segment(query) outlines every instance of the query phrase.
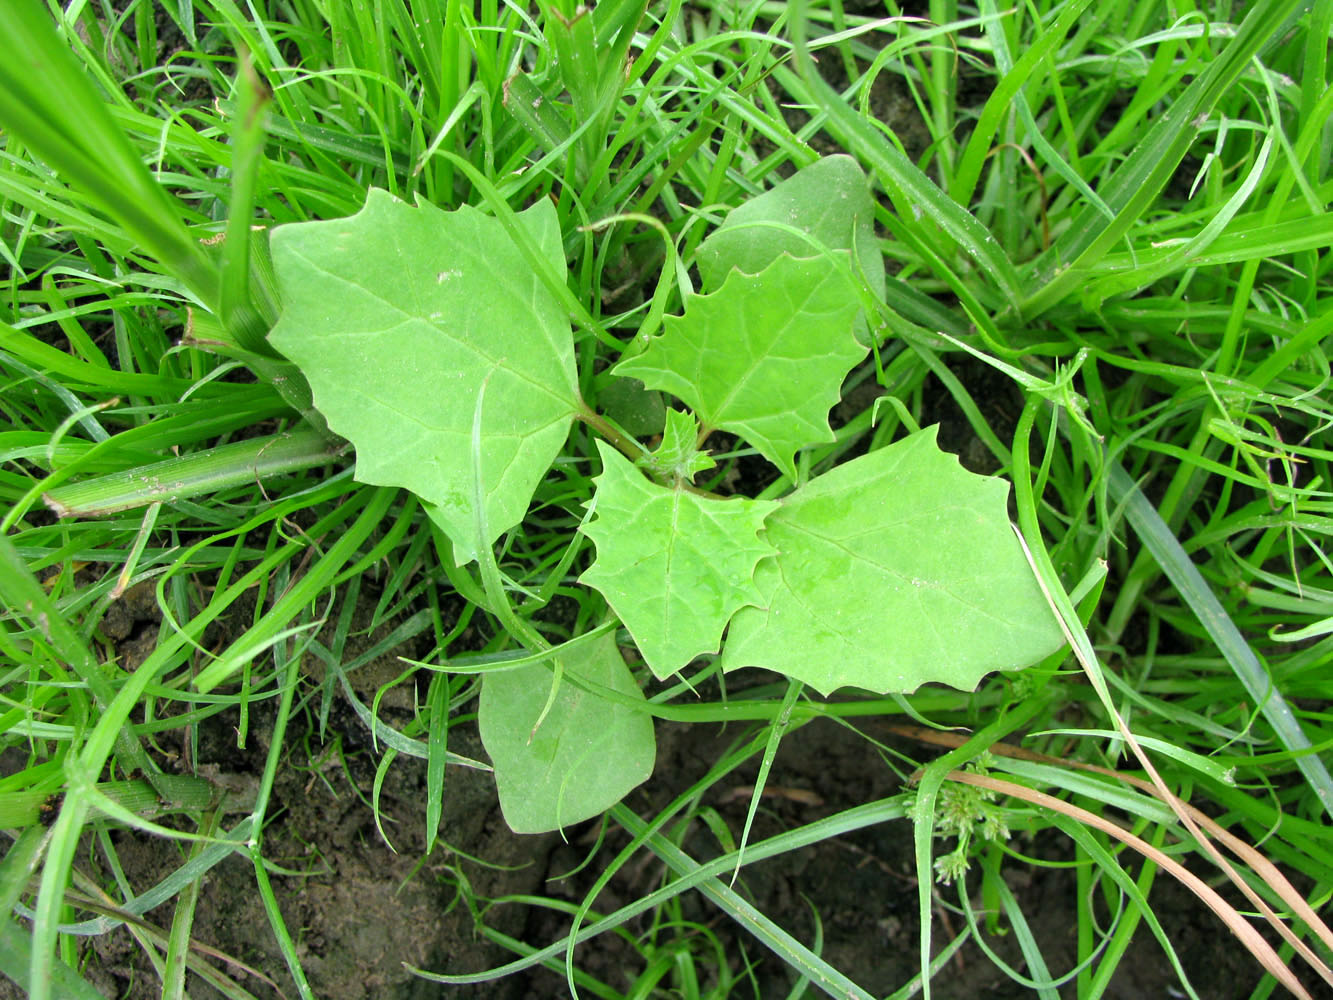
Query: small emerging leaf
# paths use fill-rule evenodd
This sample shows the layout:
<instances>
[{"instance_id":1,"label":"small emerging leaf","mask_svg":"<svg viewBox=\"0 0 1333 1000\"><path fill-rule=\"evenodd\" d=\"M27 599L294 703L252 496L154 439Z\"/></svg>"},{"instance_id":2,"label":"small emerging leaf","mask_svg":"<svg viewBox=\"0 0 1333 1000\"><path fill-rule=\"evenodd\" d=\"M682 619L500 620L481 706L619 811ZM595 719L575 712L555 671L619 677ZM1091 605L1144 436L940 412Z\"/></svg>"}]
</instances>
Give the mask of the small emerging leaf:
<instances>
[{"instance_id":1,"label":"small emerging leaf","mask_svg":"<svg viewBox=\"0 0 1333 1000\"><path fill-rule=\"evenodd\" d=\"M646 385L668 391L691 406L704 424L739 434L791 478L796 478L794 452L808 445L835 439L826 416L839 399L843 378L867 353L850 331L859 304L855 292L842 273L825 258L796 259L784 254L758 275L733 270L716 294L689 297L684 317L665 317L665 332L650 342L642 353L619 363L615 373L640 378Z\"/></svg>"},{"instance_id":2,"label":"small emerging leaf","mask_svg":"<svg viewBox=\"0 0 1333 1000\"><path fill-rule=\"evenodd\" d=\"M598 441L604 472L596 479L595 518L582 529L597 546L597 559L580 581L601 591L633 637L649 667L659 679L665 679L702 653L717 651L723 628L736 610L761 598L754 584L755 565L774 550L757 536L765 518L778 503L738 498L722 500L653 484L612 448Z\"/></svg>"},{"instance_id":3,"label":"small emerging leaf","mask_svg":"<svg viewBox=\"0 0 1333 1000\"><path fill-rule=\"evenodd\" d=\"M500 221L467 206L448 213L422 201L415 208L373 189L360 213L346 219L279 226L272 236L273 259L282 292L283 312L269 339L308 376L317 405L333 429L356 444L359 481L406 487L418 495L453 542L460 562L476 557L477 533L471 439L478 393L487 386L481 426L482 471L489 544L523 518L534 491L561 449L579 402L571 331L565 310L535 272ZM565 265L556 210L544 199L515 218L563 281Z\"/></svg>"},{"instance_id":4,"label":"small emerging leaf","mask_svg":"<svg viewBox=\"0 0 1333 1000\"><path fill-rule=\"evenodd\" d=\"M604 812L651 775L655 758L654 730L650 714L579 688L570 679L571 675L613 690L640 702L644 699L611 634L562 659L566 676L546 717L534 733L552 683L552 671L539 664L484 675L478 721L482 741L493 763L500 804L506 822L515 833L539 833L559 829Z\"/></svg>"},{"instance_id":5,"label":"small emerging leaf","mask_svg":"<svg viewBox=\"0 0 1333 1000\"><path fill-rule=\"evenodd\" d=\"M925 682L942 682L964 690L974 689L984 673L1027 666L1057 649L1064 640L1008 521L1006 482L969 473L935 444L936 428L932 427L833 469L788 496L766 522L766 537L779 551L778 557L760 564L755 577L764 600L735 614L721 658L724 671L752 665L777 670L827 693L848 685L876 692L910 692Z\"/></svg>"},{"instance_id":6,"label":"small emerging leaf","mask_svg":"<svg viewBox=\"0 0 1333 1000\"><path fill-rule=\"evenodd\" d=\"M691 415L672 409L666 412L662 441L654 452L637 460L636 464L663 479L672 481L689 482L700 472L713 468L717 464L707 452L700 451L697 446L698 424Z\"/></svg>"}]
</instances>

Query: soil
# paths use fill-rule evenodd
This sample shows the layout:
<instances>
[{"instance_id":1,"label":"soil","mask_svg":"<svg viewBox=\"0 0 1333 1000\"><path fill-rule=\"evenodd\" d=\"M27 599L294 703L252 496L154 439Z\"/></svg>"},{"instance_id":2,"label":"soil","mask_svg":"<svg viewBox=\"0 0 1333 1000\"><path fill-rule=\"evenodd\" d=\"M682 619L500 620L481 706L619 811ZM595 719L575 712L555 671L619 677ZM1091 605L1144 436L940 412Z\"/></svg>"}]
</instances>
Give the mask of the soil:
<instances>
[{"instance_id":1,"label":"soil","mask_svg":"<svg viewBox=\"0 0 1333 1000\"><path fill-rule=\"evenodd\" d=\"M511 835L500 816L489 774L461 767L449 770L440 847L424 859L425 763L400 756L389 769L379 798L394 852L379 836L369 807L376 761L353 712L333 712L328 740L321 746L295 728L288 765L280 774L263 844L275 891L315 997L325 1000L421 1000L438 997L513 1000L567 996L563 975L542 969L474 986L443 986L410 975L402 963L456 974L490 969L515 957L481 937L456 888L463 879L480 899L533 893L578 902L627 838L612 831L585 869L570 880L546 881L583 863L597 830L594 822L569 831L569 838ZM916 973L919 929L910 824L900 819L746 867L736 887L754 906L805 943L815 939L814 914L822 926L824 959L872 994L885 997ZM840 725L821 719L787 735L768 779L771 790L756 818L753 841L901 791L902 783L866 739ZM260 1000L298 994L270 933L250 861L235 854L212 870L204 881L194 925L194 941L256 972L212 959ZM1202 998L1247 997L1260 978L1254 962L1195 898L1162 875L1150 897ZM1072 870L1012 863L1004 871L1054 974L1072 967L1077 900ZM653 778L627 799L638 814L649 816L697 779L740 734L736 729L659 724L659 761ZM105 996L137 1000L160 996L160 985L143 951L126 929L87 940L84 974ZM734 977L751 961L755 986L741 985L740 995L787 996L790 971L700 897L685 895L682 917L707 926L722 941ZM204 729L199 761L230 774L235 784L258 780L273 710L256 707L250 748L237 751L232 721L220 716ZM941 999L1029 997L969 941L937 977L932 988ZM1176 976L1150 933L1141 929L1106 996L1114 999L1179 996ZM142 893L180 865L177 847L131 831L111 835L127 884ZM582 970L623 991L645 963L621 938L608 934L580 947L575 957ZM534 907L504 903L486 912L486 925L536 946L556 940L568 929L568 917ZM660 885L663 867L647 854L623 868L596 903L604 913ZM705 802L739 836L757 761L709 792ZM1064 861L1071 851L1059 836L1017 836L1012 845L1022 853ZM934 932L937 949L963 925L944 903L957 903L956 890L937 888ZM921 759L928 755L891 732L886 719L860 720L864 734ZM709 829L696 821L682 846L699 861L721 852ZM1024 969L1012 931L985 935L987 944L1014 967ZM110 885L102 850L90 844L80 855L79 868ZM482 758L480 743L461 726L450 737L456 751ZM192 1000L212 1000L222 995L192 975L188 987ZM169 926L173 903L147 915L151 924ZM629 924L631 932L648 931L647 916ZM0 999L22 995L0 981ZM338 765L337 740L348 764Z\"/></svg>"},{"instance_id":2,"label":"soil","mask_svg":"<svg viewBox=\"0 0 1333 1000\"><path fill-rule=\"evenodd\" d=\"M396 760L380 798L397 854L377 836L370 811L357 797L371 794L369 756L352 768L356 792L340 770L305 773L289 767L276 787L279 810L265 833L265 857L295 874L272 879L314 994L322 1000L415 1000L444 996L513 1000L567 995L563 976L543 970L467 987L444 987L408 974L402 963L459 974L495 967L514 957L481 939L454 889L461 876L482 897L547 892L559 899L578 900L622 839L612 836L580 879L549 884L544 879L576 867L589 850L575 830L568 845L551 836L515 836L503 825L487 775L459 768L449 776L443 834L461 853L439 848L423 861L425 776L419 760ZM917 967L917 893L909 825L900 820L747 867L737 886L756 907L803 941L813 940L812 912L821 920L824 958L872 994L885 997L911 978ZM831 723L814 723L786 739L769 779L773 787L797 790L766 802L754 826L754 840L898 790L896 782L864 740ZM275 980L282 993L234 966L227 970L258 998L298 995L270 933L249 862L233 855L206 877L195 921L195 940ZM1252 960L1194 898L1164 879L1154 888L1152 901L1201 997L1248 997L1259 977ZM1054 973L1071 967L1077 904L1072 872L1013 865L1008 880ZM658 775L630 801L642 815L699 777L731 735L663 725ZM88 944L87 978L107 997L160 997L160 987L140 947L123 928ZM708 925L724 941L737 976L743 953L756 962L757 996L785 996L791 986L785 965L740 934L711 906L694 896L685 899L684 917ZM933 981L938 998L1031 996L968 943ZM1141 931L1106 997L1175 996L1176 976L1150 936ZM162 841L121 832L112 837L129 884L143 892L180 864L179 852ZM610 935L578 949L579 967L618 989L628 988L644 961ZM490 926L534 945L560 939L569 921L523 905L501 905L486 914ZM598 902L602 912L655 888L661 865L630 864ZM749 772L708 801L736 833L744 822ZM684 845L698 860L718 852L705 829L695 829ZM1012 934L987 936L989 945L1018 968L1023 967ZM961 921L937 904L935 940L949 940ZM1016 844L1025 853L1066 853L1058 841ZM222 996L192 976L188 991L197 1000ZM212 747L243 765L220 731ZM172 919L169 905L147 917L162 928ZM868 733L894 743L882 725L869 724ZM244 754L257 772L263 750ZM480 752L471 740L459 742L461 752ZM463 853L504 869L464 861Z\"/></svg>"}]
</instances>

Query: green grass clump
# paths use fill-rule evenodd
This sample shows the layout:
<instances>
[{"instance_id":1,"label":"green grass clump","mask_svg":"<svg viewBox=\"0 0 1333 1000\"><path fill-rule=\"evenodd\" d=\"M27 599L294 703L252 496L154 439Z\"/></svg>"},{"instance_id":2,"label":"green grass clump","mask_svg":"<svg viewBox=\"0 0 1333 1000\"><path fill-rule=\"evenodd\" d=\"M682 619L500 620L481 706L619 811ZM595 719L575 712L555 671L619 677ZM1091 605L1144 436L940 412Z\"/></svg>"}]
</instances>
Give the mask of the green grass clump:
<instances>
[{"instance_id":1,"label":"green grass clump","mask_svg":"<svg viewBox=\"0 0 1333 1000\"><path fill-rule=\"evenodd\" d=\"M250 994L189 945L204 875L235 852L248 860L296 995L315 996L278 903L263 837L285 751L346 697L375 740L380 778L401 754L427 762L426 840L450 840L440 810L451 767L473 765L448 738L475 710L479 670L526 654L523 629L560 643L603 626L606 606L573 582L590 560L577 532L597 468L572 461L542 483L529 518L496 546L509 606L499 612L474 567L459 567L415 497L354 480L352 454L326 427L301 373L265 340L283 307L266 251L270 227L356 213L371 186L442 207L555 204L570 275L559 293L575 324L579 379L592 382L693 287L694 250L726 212L829 152L851 153L874 179L877 235L889 269L874 358L845 384L836 447L801 456L811 473L937 419L971 466L1013 479L1016 521L1073 651L968 691L817 699L795 685L753 685L702 657L679 683L644 687L655 719L735 725L742 735L701 780L646 817L622 802L606 815L620 852L592 859L600 876L581 904L527 900L571 915L566 941L516 942L490 927L475 897L480 931L517 953L507 972L547 964L583 993L623 994L580 969L575 943L653 914L630 995L751 992L727 936L693 926L680 901L698 891L809 985L840 996L870 995L797 933L744 901L744 865L894 820L912 819L922 922L920 976L893 989L940 988L955 950L1010 929L1025 965L998 967L1036 995L1102 996L1144 925L1190 984L1148 890L1179 860L1215 875L1213 820L1263 853L1226 844L1248 907L1290 919L1251 996L1325 977L1333 942L1313 912L1332 889L1329 662L1333 662L1333 510L1329 347L1333 342L1330 5L1274 0L1234 6L1039 0L1018 8L931 2L927 16L829 3L514 5L184 2L138 3L6 7L0 22L17 58L0 61L0 244L8 274L0 301L0 709L3 737L0 965L33 998L92 996L78 936L130 925L171 997L195 974L233 998ZM752 843L701 802L731 772L758 764L762 786L783 735L818 718L853 726L859 716L888 716L908 744L865 748L902 790ZM1080 899L1102 899L1111 923L1080 907L1074 964L1052 968L1004 873L1041 864L1026 838L1070 844ZM237 814L202 773L165 766L164 739L198 752L201 727L225 711L246 746L259 708L274 717L256 797ZM115 861L115 829L176 840L182 863L150 893L91 882L75 860L93 841ZM412 647L398 685L418 685L413 720L395 729L346 680L372 658ZM647 851L672 877L615 913L590 912L601 886ZM112 618L125 593L151 594L161 626L132 662ZM357 598L374 593L369 627L393 629L371 653L351 652ZM960 930L941 951L932 937L935 878ZM693 859L680 846L700 826L721 845L715 858ZM722 474L751 475L748 455L720 454ZM137 919L166 900L176 905L168 928ZM1292 889L1268 860L1304 879Z\"/></svg>"}]
</instances>

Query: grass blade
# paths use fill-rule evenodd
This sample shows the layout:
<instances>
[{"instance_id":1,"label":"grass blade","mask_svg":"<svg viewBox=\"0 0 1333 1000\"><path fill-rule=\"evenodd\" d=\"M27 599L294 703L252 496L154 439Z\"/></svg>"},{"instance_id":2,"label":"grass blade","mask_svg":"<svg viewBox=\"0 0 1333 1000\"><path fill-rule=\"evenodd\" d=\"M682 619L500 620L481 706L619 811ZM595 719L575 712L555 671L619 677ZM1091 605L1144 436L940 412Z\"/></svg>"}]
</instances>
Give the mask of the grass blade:
<instances>
[{"instance_id":1,"label":"grass blade","mask_svg":"<svg viewBox=\"0 0 1333 1000\"><path fill-rule=\"evenodd\" d=\"M1316 794L1329 816L1333 818L1333 779L1319 756L1311 751L1312 746L1290 706L1168 526L1124 470L1116 462L1110 465L1109 488L1116 501L1125 505L1126 515L1141 540L1203 625L1275 732Z\"/></svg>"},{"instance_id":2,"label":"grass blade","mask_svg":"<svg viewBox=\"0 0 1333 1000\"><path fill-rule=\"evenodd\" d=\"M217 306L218 274L203 250L181 222L179 208L147 170L66 44L57 36L44 9L36 3L8 3L0 11L0 36L5 37L10 57L0 61L0 120L6 129L84 193L97 209L117 221L209 309Z\"/></svg>"},{"instance_id":3,"label":"grass blade","mask_svg":"<svg viewBox=\"0 0 1333 1000\"><path fill-rule=\"evenodd\" d=\"M1020 296L1019 273L989 231L964 208L957 204L862 116L851 108L819 75L813 64L806 41L807 11L805 0L796 0L791 5L791 21L798 66L812 102L828 117L830 129L848 149L869 165L889 193L901 215L930 220L973 259L979 269L979 277L992 283L1010 307L1016 306ZM934 248L944 257L949 256L946 246Z\"/></svg>"},{"instance_id":4,"label":"grass blade","mask_svg":"<svg viewBox=\"0 0 1333 1000\"><path fill-rule=\"evenodd\" d=\"M1109 223L1096 205L1088 205L1071 222L1065 233L1025 271L1025 295L1018 313L1031 319L1064 299L1085 280L1084 272L1122 239L1156 199L1199 134L1215 106L1246 69L1252 58L1283 35L1289 19L1301 11L1301 0L1262 0L1254 5L1225 49L1173 102L1106 184L1101 198L1117 215Z\"/></svg>"},{"instance_id":5,"label":"grass blade","mask_svg":"<svg viewBox=\"0 0 1333 1000\"><path fill-rule=\"evenodd\" d=\"M159 502L171 502L261 481L267 478L327 464L342 448L315 431L300 430L289 433L239 442L59 487L44 494L46 505L60 517L88 517L108 514Z\"/></svg>"}]
</instances>

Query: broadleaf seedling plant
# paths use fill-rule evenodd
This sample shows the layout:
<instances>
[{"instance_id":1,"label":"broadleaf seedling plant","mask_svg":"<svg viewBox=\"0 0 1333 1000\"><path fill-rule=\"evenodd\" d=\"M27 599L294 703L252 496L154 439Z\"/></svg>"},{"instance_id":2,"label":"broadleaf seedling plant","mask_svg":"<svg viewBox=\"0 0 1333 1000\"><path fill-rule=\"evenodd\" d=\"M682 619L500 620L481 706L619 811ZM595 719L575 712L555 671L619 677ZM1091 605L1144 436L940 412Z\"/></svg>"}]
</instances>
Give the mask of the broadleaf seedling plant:
<instances>
[{"instance_id":1,"label":"broadleaf seedling plant","mask_svg":"<svg viewBox=\"0 0 1333 1000\"><path fill-rule=\"evenodd\" d=\"M93 995L124 973L119 993L252 995L207 956L240 952L289 996L337 998L369 978L410 993L400 963L450 956L428 980L461 985L563 963L571 995L928 995L976 945L1015 989L1096 998L1138 981L1191 996L1308 994L1292 974L1297 955L1328 985L1333 935L1314 912L1333 884L1328 663L1333 656L1330 491L1332 4L1281 0L1236 4L932 4L930 20L832 2L374 3L124 2L0 7L0 147L5 295L0 314L0 661L4 661L0 970L35 1000ZM941 446L1013 482L1012 514L1073 646L1014 676L868 695L1024 658L1013 629L992 626L961 580L986 554L958 524L1002 525L1004 486L962 473L918 428L938 421ZM1211 906L1268 971L1251 989L1224 936L1205 951L1166 874ZM586 853L492 830L494 779L515 830L544 830L605 809L602 839ZM356 483L311 394L356 432L362 478L418 490ZM1280 955L1214 888L1214 864L1291 950ZM266 339L281 310L311 380ZM384 844L363 842L347 788L366 800ZM517 901L536 915L520 943L506 927ZM527 888L489 874L529 855ZM95 942L130 927L143 953ZM467 729L478 710L495 778ZM1014 557L1004 529L989 569ZM489 940L517 957L490 967ZM283 297L269 264L276 229Z\"/></svg>"},{"instance_id":2,"label":"broadleaf seedling plant","mask_svg":"<svg viewBox=\"0 0 1333 1000\"><path fill-rule=\"evenodd\" d=\"M924 429L809 478L805 450L836 440L828 418L847 376L875 348L875 303L885 272L868 227L874 210L866 178L851 157L821 159L730 214L695 253L703 289L685 293L683 312L629 340L606 379L583 378L576 368L575 334L559 291L565 284L565 261L556 209L545 199L508 218L402 202L377 189L351 218L280 226L271 239L284 308L269 341L302 369L331 428L356 444L356 476L364 482L409 488L422 500L460 568L476 560L490 607L538 660L485 675L478 718L508 825L522 833L556 829L604 811L651 774L655 739L641 689L611 635L554 648L514 614L493 551L524 520L539 485L559 465L587 460L567 450L575 420L597 430L595 488L579 530L595 545L595 558L578 579L606 599L608 628L623 625L655 679L670 679L700 655L718 654L722 669L771 668L826 695L841 687L904 693L934 681L970 691L990 671L1021 668L1053 652L1064 641L1008 521L1006 482L969 473ZM771 463L784 478L772 497L726 496L695 481L715 464L706 446L717 431L729 434ZM623 429L586 389L609 380L636 379L650 392L670 393L658 443L644 444Z\"/></svg>"}]
</instances>

